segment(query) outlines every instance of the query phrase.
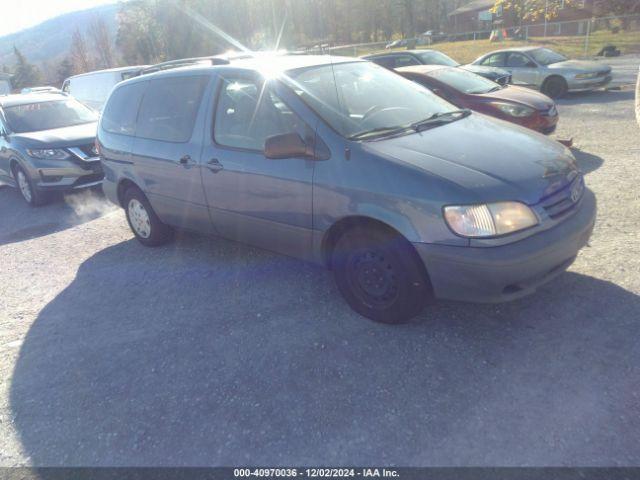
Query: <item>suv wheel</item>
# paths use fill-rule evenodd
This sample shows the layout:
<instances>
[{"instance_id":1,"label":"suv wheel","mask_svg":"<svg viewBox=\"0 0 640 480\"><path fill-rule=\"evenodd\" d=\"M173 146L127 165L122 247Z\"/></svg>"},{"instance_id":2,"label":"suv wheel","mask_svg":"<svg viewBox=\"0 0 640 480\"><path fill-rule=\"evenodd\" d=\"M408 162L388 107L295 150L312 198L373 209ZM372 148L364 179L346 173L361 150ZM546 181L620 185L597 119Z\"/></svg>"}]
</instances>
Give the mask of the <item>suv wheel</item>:
<instances>
[{"instance_id":1,"label":"suv wheel","mask_svg":"<svg viewBox=\"0 0 640 480\"><path fill-rule=\"evenodd\" d=\"M361 315L378 322L394 324L405 322L420 313L432 295L430 283L420 260L410 244L400 235L378 229L368 229L357 227L348 231L340 237L335 247L332 258L332 264L337 285L341 293L352 308Z\"/></svg>"},{"instance_id":2,"label":"suv wheel","mask_svg":"<svg viewBox=\"0 0 640 480\"><path fill-rule=\"evenodd\" d=\"M153 247L162 245L171 240L173 232L172 229L161 221L154 212L145 195L137 188L132 187L125 192L124 199L124 204L127 220L131 229L136 237L143 245Z\"/></svg>"},{"instance_id":3,"label":"suv wheel","mask_svg":"<svg viewBox=\"0 0 640 480\"><path fill-rule=\"evenodd\" d=\"M542 92L553 99L557 99L562 97L566 94L568 90L568 86L566 80L561 77L551 77L544 81Z\"/></svg>"},{"instance_id":4,"label":"suv wheel","mask_svg":"<svg viewBox=\"0 0 640 480\"><path fill-rule=\"evenodd\" d=\"M37 189L26 171L21 166L17 165L13 168L14 178L18 189L23 199L31 206L39 206L46 203L46 198L45 194Z\"/></svg>"}]
</instances>

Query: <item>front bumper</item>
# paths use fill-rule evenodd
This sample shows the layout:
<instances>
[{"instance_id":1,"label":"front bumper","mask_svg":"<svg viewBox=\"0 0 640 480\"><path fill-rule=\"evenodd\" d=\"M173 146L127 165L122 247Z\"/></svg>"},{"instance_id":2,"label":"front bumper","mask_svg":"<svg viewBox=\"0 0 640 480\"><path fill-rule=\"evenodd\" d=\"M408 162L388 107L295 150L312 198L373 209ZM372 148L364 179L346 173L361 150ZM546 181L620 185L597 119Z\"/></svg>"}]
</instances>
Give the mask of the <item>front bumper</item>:
<instances>
[{"instance_id":1,"label":"front bumper","mask_svg":"<svg viewBox=\"0 0 640 480\"><path fill-rule=\"evenodd\" d=\"M604 87L609 84L612 80L612 75L609 74L603 77L602 76L590 79L586 79L582 80L574 79L569 81L568 84L569 91L574 92L587 91L595 89Z\"/></svg>"},{"instance_id":2,"label":"front bumper","mask_svg":"<svg viewBox=\"0 0 640 480\"><path fill-rule=\"evenodd\" d=\"M596 200L592 191L586 190L578 209L568 218L554 227L514 243L496 247L463 247L418 243L414 243L415 248L426 266L436 298L476 302L501 302L513 300L532 293L540 286L564 272L572 263L580 249L587 244L594 226L596 211Z\"/></svg>"},{"instance_id":3,"label":"front bumper","mask_svg":"<svg viewBox=\"0 0 640 480\"><path fill-rule=\"evenodd\" d=\"M104 175L101 162L97 160L88 161L71 159L65 160L49 160L31 159L27 166L28 172L35 183L36 188L43 191L56 191L60 190L64 191L85 188L98 185L102 182Z\"/></svg>"}]
</instances>

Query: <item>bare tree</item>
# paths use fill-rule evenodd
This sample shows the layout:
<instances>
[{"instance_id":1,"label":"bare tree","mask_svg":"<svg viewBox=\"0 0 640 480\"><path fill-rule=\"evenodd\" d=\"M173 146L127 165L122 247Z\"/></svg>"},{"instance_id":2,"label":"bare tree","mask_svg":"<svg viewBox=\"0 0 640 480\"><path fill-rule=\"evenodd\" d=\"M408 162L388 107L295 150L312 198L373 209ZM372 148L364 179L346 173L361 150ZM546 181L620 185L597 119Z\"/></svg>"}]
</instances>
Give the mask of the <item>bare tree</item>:
<instances>
[{"instance_id":1,"label":"bare tree","mask_svg":"<svg viewBox=\"0 0 640 480\"><path fill-rule=\"evenodd\" d=\"M104 19L96 16L92 21L88 33L93 45L96 57L95 62L97 67L106 68L110 68L115 66L115 59L110 34Z\"/></svg>"},{"instance_id":2,"label":"bare tree","mask_svg":"<svg viewBox=\"0 0 640 480\"><path fill-rule=\"evenodd\" d=\"M85 40L78 27L73 33L70 51L70 55L74 68L74 73L83 73L91 70L93 66L92 63Z\"/></svg>"}]
</instances>

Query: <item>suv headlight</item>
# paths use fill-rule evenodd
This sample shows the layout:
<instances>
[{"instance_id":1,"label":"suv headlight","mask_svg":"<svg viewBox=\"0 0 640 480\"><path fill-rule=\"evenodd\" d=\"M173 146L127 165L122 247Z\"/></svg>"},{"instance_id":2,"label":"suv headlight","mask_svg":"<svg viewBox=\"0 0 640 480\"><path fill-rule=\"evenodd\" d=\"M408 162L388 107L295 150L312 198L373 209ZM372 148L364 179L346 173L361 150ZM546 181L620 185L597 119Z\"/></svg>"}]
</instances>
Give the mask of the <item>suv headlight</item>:
<instances>
[{"instance_id":1,"label":"suv headlight","mask_svg":"<svg viewBox=\"0 0 640 480\"><path fill-rule=\"evenodd\" d=\"M591 72L587 73L578 74L574 77L577 79L587 79L594 78L598 76L598 72Z\"/></svg>"},{"instance_id":2,"label":"suv headlight","mask_svg":"<svg viewBox=\"0 0 640 480\"><path fill-rule=\"evenodd\" d=\"M61 149L27 149L28 155L35 158L41 159L64 160L70 156L65 150Z\"/></svg>"},{"instance_id":3,"label":"suv headlight","mask_svg":"<svg viewBox=\"0 0 640 480\"><path fill-rule=\"evenodd\" d=\"M518 202L500 202L491 204L456 206L444 206L444 218L449 227L460 236L473 238L499 236L528 228L538 224L538 219L535 213L525 204Z\"/></svg>"},{"instance_id":4,"label":"suv headlight","mask_svg":"<svg viewBox=\"0 0 640 480\"><path fill-rule=\"evenodd\" d=\"M522 105L511 104L507 103L494 102L490 104L497 108L504 113L514 117L526 117L532 115L535 111L535 109Z\"/></svg>"}]
</instances>

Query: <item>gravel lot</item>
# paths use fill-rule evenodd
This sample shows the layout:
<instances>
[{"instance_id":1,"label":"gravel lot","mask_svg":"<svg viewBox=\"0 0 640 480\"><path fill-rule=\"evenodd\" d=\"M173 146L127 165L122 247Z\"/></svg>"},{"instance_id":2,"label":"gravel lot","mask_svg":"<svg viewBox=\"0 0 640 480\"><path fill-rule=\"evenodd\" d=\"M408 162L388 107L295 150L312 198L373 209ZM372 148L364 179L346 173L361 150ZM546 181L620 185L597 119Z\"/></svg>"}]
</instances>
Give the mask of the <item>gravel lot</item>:
<instances>
[{"instance_id":1,"label":"gravel lot","mask_svg":"<svg viewBox=\"0 0 640 480\"><path fill-rule=\"evenodd\" d=\"M0 188L0 465L232 465L237 464L388 465L640 465L640 176L640 135L635 119L632 89L571 96L560 102L561 120L557 138L574 137L577 158L599 200L598 222L592 241L569 271L527 299L500 306L439 303L410 324L394 327L374 324L352 313L338 294L329 272L288 258L215 239L184 235L174 246L146 250L133 239L122 213L89 191L37 210L24 207L14 189Z\"/></svg>"}]
</instances>

